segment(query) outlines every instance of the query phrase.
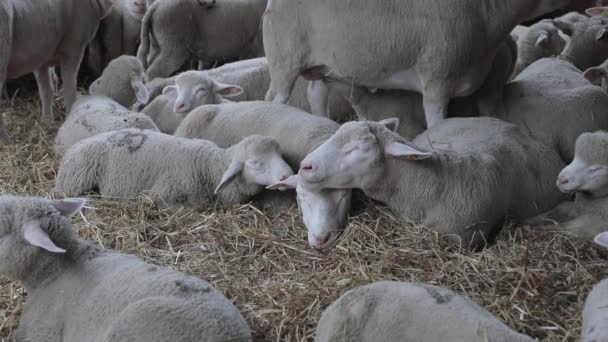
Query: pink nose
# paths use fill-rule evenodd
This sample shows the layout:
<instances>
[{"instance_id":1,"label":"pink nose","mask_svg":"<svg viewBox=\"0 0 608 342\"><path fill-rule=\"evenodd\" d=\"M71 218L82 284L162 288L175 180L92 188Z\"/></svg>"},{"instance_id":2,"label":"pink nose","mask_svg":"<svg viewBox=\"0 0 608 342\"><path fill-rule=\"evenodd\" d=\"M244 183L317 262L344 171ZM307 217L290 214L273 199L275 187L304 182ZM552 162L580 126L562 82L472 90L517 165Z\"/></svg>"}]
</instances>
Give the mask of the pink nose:
<instances>
[{"instance_id":1,"label":"pink nose","mask_svg":"<svg viewBox=\"0 0 608 342\"><path fill-rule=\"evenodd\" d=\"M561 185L565 185L569 183L569 182L568 178L564 177L561 177L561 175L558 179L558 184Z\"/></svg>"},{"instance_id":2,"label":"pink nose","mask_svg":"<svg viewBox=\"0 0 608 342\"><path fill-rule=\"evenodd\" d=\"M330 234L328 233L323 233L313 236L315 237L316 247L319 247L324 245L328 242L330 238Z\"/></svg>"},{"instance_id":3,"label":"pink nose","mask_svg":"<svg viewBox=\"0 0 608 342\"><path fill-rule=\"evenodd\" d=\"M177 107L176 112L181 113L185 111L186 109L186 105L184 104L178 104Z\"/></svg>"}]
</instances>

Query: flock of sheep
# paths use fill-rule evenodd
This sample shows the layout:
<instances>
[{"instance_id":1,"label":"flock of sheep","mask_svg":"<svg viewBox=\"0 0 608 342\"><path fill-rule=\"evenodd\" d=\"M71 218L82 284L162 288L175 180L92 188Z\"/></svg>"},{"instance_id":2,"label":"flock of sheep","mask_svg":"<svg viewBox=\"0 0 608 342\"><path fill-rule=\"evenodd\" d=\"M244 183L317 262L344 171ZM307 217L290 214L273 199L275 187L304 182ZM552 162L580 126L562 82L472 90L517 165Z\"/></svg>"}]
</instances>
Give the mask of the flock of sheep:
<instances>
[{"instance_id":1,"label":"flock of sheep","mask_svg":"<svg viewBox=\"0 0 608 342\"><path fill-rule=\"evenodd\" d=\"M401 216L442 233L452 244L478 250L495 238L507 216L538 230L563 231L608 247L608 132L608 81L608 10L600 7L527 26L516 25L565 6L569 0L461 0L455 1L367 0L0 0L0 94L4 81L33 72L39 88L43 119L51 121L56 65L60 70L67 117L55 137L55 152L61 161L53 193L63 200L0 196L0 274L21 281L29 294L15 338L24 341L251 341L251 330L235 305L201 279L145 263L138 258L102 249L77 237L68 219L82 209L87 201L78 197L97 191L101 196L126 199L146 194L163 206L213 207L253 202L271 206L291 206L296 199L313 248L331 248L348 218L354 188L388 206ZM530 337L515 332L484 309L449 290L425 284L380 282L349 290L323 313L317 329L317 341L533 341ZM608 341L608 280L596 285L585 304L581 342ZM101 75L89 87L89 95L76 96L76 76L86 51L86 66ZM186 62L205 63L224 58L240 60L217 68L177 73ZM0 142L11 140L0 115ZM355 114L359 120L339 125Z\"/></svg>"}]
</instances>

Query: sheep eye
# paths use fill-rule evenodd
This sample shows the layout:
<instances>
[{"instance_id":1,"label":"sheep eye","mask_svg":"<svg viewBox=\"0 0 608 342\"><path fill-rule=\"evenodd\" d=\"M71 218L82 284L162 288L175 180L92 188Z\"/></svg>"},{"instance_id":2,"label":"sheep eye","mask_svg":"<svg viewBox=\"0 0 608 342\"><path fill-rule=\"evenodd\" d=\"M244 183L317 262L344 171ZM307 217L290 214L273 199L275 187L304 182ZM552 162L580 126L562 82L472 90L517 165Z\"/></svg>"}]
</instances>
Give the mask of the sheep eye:
<instances>
[{"instance_id":1,"label":"sheep eye","mask_svg":"<svg viewBox=\"0 0 608 342\"><path fill-rule=\"evenodd\" d=\"M206 93L206 89L203 88L199 88L197 91L197 93L202 94Z\"/></svg>"}]
</instances>

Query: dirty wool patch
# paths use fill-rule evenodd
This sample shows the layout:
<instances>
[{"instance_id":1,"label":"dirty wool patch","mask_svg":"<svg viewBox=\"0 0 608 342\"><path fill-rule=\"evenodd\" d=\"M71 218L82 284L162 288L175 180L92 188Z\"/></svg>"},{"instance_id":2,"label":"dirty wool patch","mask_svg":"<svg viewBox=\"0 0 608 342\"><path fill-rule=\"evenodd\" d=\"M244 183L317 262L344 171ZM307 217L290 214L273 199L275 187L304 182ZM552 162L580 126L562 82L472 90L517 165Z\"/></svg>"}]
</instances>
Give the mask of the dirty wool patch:
<instances>
[{"instance_id":1,"label":"dirty wool patch","mask_svg":"<svg viewBox=\"0 0 608 342\"><path fill-rule=\"evenodd\" d=\"M249 321L257 341L314 341L314 331L322 310L349 288L380 280L395 280L425 282L446 287L468 296L517 330L545 341L576 341L580 331L582 304L592 285L608 275L606 254L590 244L566 236L551 234L537 234L525 228L505 227L496 244L479 253L449 248L437 234L402 220L386 208L368 201L360 201L336 247L326 251L316 251L307 245L305 228L297 209L274 212L261 211L247 204L224 210L167 210L157 208L145 197L117 201L93 196L85 211L72 220L80 236L94 241L105 247L137 255L151 263L167 266L207 279L235 303ZM48 196L60 163L52 153L52 143L58 122L49 125L37 122L39 102L35 94L20 95L0 109L5 115L13 144L0 147L0 194ZM0 277L0 341L7 341L17 326L25 294L19 284Z\"/></svg>"}]
</instances>

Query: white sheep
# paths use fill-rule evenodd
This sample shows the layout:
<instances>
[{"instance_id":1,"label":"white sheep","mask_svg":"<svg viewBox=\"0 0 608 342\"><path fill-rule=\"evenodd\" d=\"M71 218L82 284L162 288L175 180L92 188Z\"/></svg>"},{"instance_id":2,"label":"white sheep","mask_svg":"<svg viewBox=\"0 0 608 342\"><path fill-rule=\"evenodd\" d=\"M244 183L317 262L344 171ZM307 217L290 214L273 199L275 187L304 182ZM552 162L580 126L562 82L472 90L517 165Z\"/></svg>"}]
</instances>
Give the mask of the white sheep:
<instances>
[{"instance_id":1,"label":"white sheep","mask_svg":"<svg viewBox=\"0 0 608 342\"><path fill-rule=\"evenodd\" d=\"M524 33L520 34L517 41L518 53L517 63L512 75L514 77L531 64L539 59L546 57L553 57L561 54L567 42L560 36L560 32L551 20L543 20L529 27Z\"/></svg>"},{"instance_id":2,"label":"white sheep","mask_svg":"<svg viewBox=\"0 0 608 342\"><path fill-rule=\"evenodd\" d=\"M231 101L255 101L264 100L266 92L270 83L270 77L267 59L263 57L253 59L244 60L226 64L220 67L207 70L209 77L221 83L232 84L240 86L243 90L241 94L230 98ZM331 120L348 121L353 115L353 109L347 100L332 91L330 91L327 107L323 111L323 113L315 113L310 107L308 96L308 82L302 78L299 78L295 85L293 94L287 104L313 114L326 114ZM175 77L162 79L156 78L146 85L150 92L150 101L162 93L163 88L174 83Z\"/></svg>"},{"instance_id":3,"label":"white sheep","mask_svg":"<svg viewBox=\"0 0 608 342\"><path fill-rule=\"evenodd\" d=\"M75 101L78 71L86 46L93 37L101 19L109 13L112 7L113 0L59 0L51 2L44 0L31 0L26 2L19 0L2 0L0 4L0 89L6 80L18 77L33 72L36 78L42 104L42 115L45 120L53 119L52 105L54 94L50 67L60 65L64 91L64 101L68 112ZM0 129L0 140L9 140L4 128ZM0 123L1 128L5 123Z\"/></svg>"},{"instance_id":4,"label":"white sheep","mask_svg":"<svg viewBox=\"0 0 608 342\"><path fill-rule=\"evenodd\" d=\"M94 75L100 75L103 69L109 62L122 55L136 55L140 36L141 24L141 19L135 16L131 13L130 9L137 0L114 0L114 5L112 10L101 22L95 36L88 46L87 65Z\"/></svg>"},{"instance_id":5,"label":"white sheep","mask_svg":"<svg viewBox=\"0 0 608 342\"><path fill-rule=\"evenodd\" d=\"M49 200L44 198L0 196L0 274L22 283L28 294L14 338L18 341L42 342L51 340L69 342L96 341L180 341L184 342L213 341L251 341L251 331L237 308L225 297L204 280L167 268L145 263L137 257L103 249L87 241L79 239L68 219L82 209L87 201L83 199Z\"/></svg>"},{"instance_id":6,"label":"white sheep","mask_svg":"<svg viewBox=\"0 0 608 342\"><path fill-rule=\"evenodd\" d=\"M100 133L132 128L160 131L154 123L146 114L132 112L122 106L109 98L101 96L81 96L75 103L67 118L58 131L55 140L54 150L57 155L61 156L71 147L80 141Z\"/></svg>"},{"instance_id":7,"label":"white sheep","mask_svg":"<svg viewBox=\"0 0 608 342\"><path fill-rule=\"evenodd\" d=\"M122 198L133 197L143 193L152 195L157 203L162 204L197 207L213 205L216 201L221 206L228 206L244 202L267 186L271 185L293 174L292 170L282 159L279 145L274 139L260 136L249 136L230 148L223 149L208 141L196 139L185 139L147 130L127 129L118 131L99 134L76 144L66 152L61 163L56 181L55 192L69 196L81 195L96 188L102 196Z\"/></svg>"},{"instance_id":8,"label":"white sheep","mask_svg":"<svg viewBox=\"0 0 608 342\"><path fill-rule=\"evenodd\" d=\"M443 121L424 132L410 143L394 132L397 128L395 123L353 122L346 123L328 140L311 153L302 161L299 172L300 180L318 189L360 189L368 196L387 205L403 217L445 234L454 242L473 249L481 247L499 231L506 214L516 219L528 218L556 206L564 198L554 186L554 180L564 165L556 153L531 137L516 126L494 118L452 118Z\"/></svg>"},{"instance_id":9,"label":"white sheep","mask_svg":"<svg viewBox=\"0 0 608 342\"><path fill-rule=\"evenodd\" d=\"M162 96L157 97L141 110L151 117L163 133L172 134L186 114L192 110L202 105L211 104L216 104L227 102L224 97L230 98L241 94L243 90L239 86L221 83L213 79L204 71L186 71L174 78L174 85L167 85L163 90Z\"/></svg>"},{"instance_id":10,"label":"white sheep","mask_svg":"<svg viewBox=\"0 0 608 342\"><path fill-rule=\"evenodd\" d=\"M608 18L601 16L594 16L584 21L579 21L574 23L560 20L559 19L553 20L554 25L559 28L562 32L570 37L570 39L560 57L569 61L580 70L583 71L601 64L608 58ZM594 53L589 53L592 49Z\"/></svg>"},{"instance_id":11,"label":"white sheep","mask_svg":"<svg viewBox=\"0 0 608 342\"><path fill-rule=\"evenodd\" d=\"M596 235L606 230L608 219L608 132L583 133L576 141L574 160L561 171L557 179L557 187L564 193L576 193L575 202L567 201L549 211L527 221L535 230L563 231L591 241Z\"/></svg>"},{"instance_id":12,"label":"white sheep","mask_svg":"<svg viewBox=\"0 0 608 342\"><path fill-rule=\"evenodd\" d=\"M316 342L348 341L353 342L397 342L451 341L474 342L532 342L536 340L513 330L493 315L472 301L447 289L428 284L380 281L368 285L357 287L346 292L323 312L316 329Z\"/></svg>"},{"instance_id":13,"label":"white sheep","mask_svg":"<svg viewBox=\"0 0 608 342\"><path fill-rule=\"evenodd\" d=\"M604 280L595 285L587 297L582 314L583 324L581 331L581 337L580 342L608 342L608 278ZM608 249L608 232L602 232L595 237L594 242L604 248Z\"/></svg>"},{"instance_id":14,"label":"white sheep","mask_svg":"<svg viewBox=\"0 0 608 342\"><path fill-rule=\"evenodd\" d=\"M183 66L190 57L207 62L227 58L251 58L263 55L263 49L260 25L260 19L265 11L267 0L225 0L209 5L209 1L189 0L178 1L155 1L147 11L143 19L141 34L141 42L137 55L147 68L147 74L150 79L169 76Z\"/></svg>"},{"instance_id":15,"label":"white sheep","mask_svg":"<svg viewBox=\"0 0 608 342\"><path fill-rule=\"evenodd\" d=\"M604 91L608 93L608 60L607 60L599 66L587 69L584 73L584 77L588 80L593 84L601 87Z\"/></svg>"},{"instance_id":16,"label":"white sheep","mask_svg":"<svg viewBox=\"0 0 608 342\"><path fill-rule=\"evenodd\" d=\"M342 0L269 1L263 20L264 47L270 66L271 84L265 99L285 104L290 97L295 80L302 74L334 75L340 79L349 79L355 84L365 87L409 90L422 93L427 125L431 127L446 116L450 98L470 95L481 87L492 66L494 56L502 43L517 24L566 5L570 0L486 0L484 6L479 6L478 0L451 2L436 0L422 2L415 0L389 0L378 2L355 0L345 7ZM472 18L493 18L489 22Z\"/></svg>"},{"instance_id":17,"label":"white sheep","mask_svg":"<svg viewBox=\"0 0 608 342\"><path fill-rule=\"evenodd\" d=\"M148 90L145 84L146 82L145 71L140 60L133 56L120 56L109 63L99 78L92 83L89 88L89 93L92 95L106 96L117 102L121 105L127 108L131 108L136 101L145 103L149 101L149 95Z\"/></svg>"},{"instance_id":18,"label":"white sheep","mask_svg":"<svg viewBox=\"0 0 608 342\"><path fill-rule=\"evenodd\" d=\"M336 123L323 117L312 115L290 106L261 101L251 101L202 106L189 113L174 134L179 137L209 140L223 147L234 145L244 136L255 134L270 136L279 142L285 160L296 170L305 156L330 137L340 126ZM308 233L308 242L316 248L328 248L338 237L337 233L346 223L350 209L351 190L343 190L318 192L308 191L306 186L298 186L298 177L291 177L273 185L271 189L298 188L298 201Z\"/></svg>"}]
</instances>

